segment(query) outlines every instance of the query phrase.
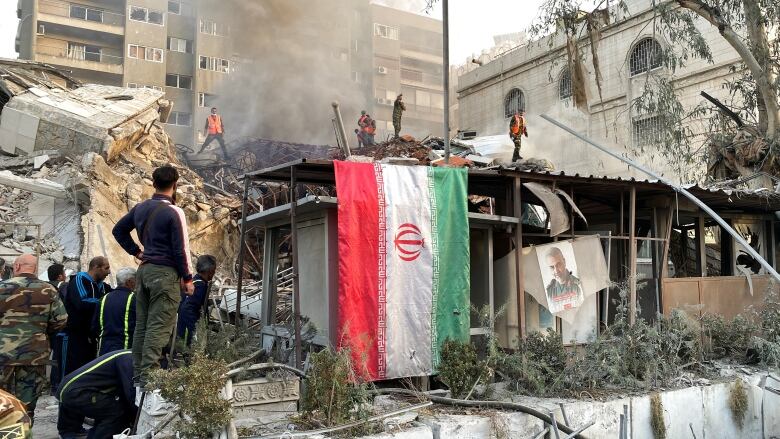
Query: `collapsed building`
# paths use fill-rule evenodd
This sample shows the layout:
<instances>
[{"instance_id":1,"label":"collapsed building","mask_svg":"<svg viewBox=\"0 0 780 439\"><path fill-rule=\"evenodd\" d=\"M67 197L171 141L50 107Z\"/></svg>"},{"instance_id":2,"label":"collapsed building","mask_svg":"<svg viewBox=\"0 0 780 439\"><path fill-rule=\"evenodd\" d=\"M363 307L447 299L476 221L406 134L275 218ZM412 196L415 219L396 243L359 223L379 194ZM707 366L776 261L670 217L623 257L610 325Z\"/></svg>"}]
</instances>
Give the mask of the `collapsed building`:
<instances>
[{"instance_id":1,"label":"collapsed building","mask_svg":"<svg viewBox=\"0 0 780 439\"><path fill-rule=\"evenodd\" d=\"M0 196L4 201L0 220L6 221L4 232L3 252L8 256L31 251L43 254L39 269L42 274L50 263L68 262L68 268L75 271L84 266L95 256L106 255L114 268L137 265L116 243L110 234L115 222L137 203L149 197L152 193L151 174L156 167L170 163L180 171L179 201L187 216L193 255L212 254L222 263L223 273L231 273L236 244L232 232L237 228L232 209L237 207L236 199L207 189L198 175L181 163L176 154L175 144L162 127L173 105L163 98L163 92L150 89L131 89L90 84L84 86L64 72L44 64L12 60L0 60L0 147L6 156L0 163Z\"/></svg>"}]
</instances>

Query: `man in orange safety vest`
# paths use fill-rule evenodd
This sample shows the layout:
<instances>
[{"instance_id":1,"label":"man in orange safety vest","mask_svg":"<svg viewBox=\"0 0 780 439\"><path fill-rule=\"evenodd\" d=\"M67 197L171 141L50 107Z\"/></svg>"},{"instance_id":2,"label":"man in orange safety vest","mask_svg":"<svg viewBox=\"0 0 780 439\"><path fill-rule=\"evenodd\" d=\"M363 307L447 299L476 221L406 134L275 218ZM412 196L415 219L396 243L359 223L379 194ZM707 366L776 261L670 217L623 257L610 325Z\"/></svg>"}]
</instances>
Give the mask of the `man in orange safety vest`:
<instances>
[{"instance_id":1,"label":"man in orange safety vest","mask_svg":"<svg viewBox=\"0 0 780 439\"><path fill-rule=\"evenodd\" d=\"M522 136L528 137L527 128L524 111L516 111L510 120L509 131L510 137L515 144L512 160L514 162L520 159L521 140Z\"/></svg>"},{"instance_id":2,"label":"man in orange safety vest","mask_svg":"<svg viewBox=\"0 0 780 439\"><path fill-rule=\"evenodd\" d=\"M217 107L211 108L211 113L207 118L204 130L207 134L206 138L198 154L202 153L207 146L215 139L218 141L222 150L225 160L228 160L228 156L223 137L224 131L225 131L223 122L221 117L217 112Z\"/></svg>"}]
</instances>

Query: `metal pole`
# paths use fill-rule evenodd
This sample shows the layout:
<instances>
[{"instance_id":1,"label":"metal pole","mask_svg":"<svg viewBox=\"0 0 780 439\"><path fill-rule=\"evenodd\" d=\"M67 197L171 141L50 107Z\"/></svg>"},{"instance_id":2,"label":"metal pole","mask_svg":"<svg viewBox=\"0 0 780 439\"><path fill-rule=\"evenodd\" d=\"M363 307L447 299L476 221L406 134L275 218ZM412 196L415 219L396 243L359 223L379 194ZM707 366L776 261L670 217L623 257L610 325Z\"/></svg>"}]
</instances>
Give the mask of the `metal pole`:
<instances>
[{"instance_id":1,"label":"metal pole","mask_svg":"<svg viewBox=\"0 0 780 439\"><path fill-rule=\"evenodd\" d=\"M295 363L297 369L302 369L302 356L300 334L300 297L298 271L297 222L297 199L295 191L296 185L296 167L292 165L290 177L290 202L291 236L292 268L293 300L294 311Z\"/></svg>"},{"instance_id":2,"label":"metal pole","mask_svg":"<svg viewBox=\"0 0 780 439\"><path fill-rule=\"evenodd\" d=\"M336 121L336 127L339 132L339 137L341 137L342 145L341 145L346 157L351 157L351 152L349 144L343 122L339 107L339 103L333 100L332 105Z\"/></svg>"},{"instance_id":3,"label":"metal pole","mask_svg":"<svg viewBox=\"0 0 780 439\"><path fill-rule=\"evenodd\" d=\"M542 113L542 118L611 156L643 172L662 183L667 185L690 200L711 217L739 243L743 246L746 252L760 263L763 268L777 280L780 281L780 274L757 252L722 218L708 206L684 188L675 184L650 170L649 170L629 159L621 156L611 151L607 148L580 134L567 126Z\"/></svg>"},{"instance_id":4,"label":"metal pole","mask_svg":"<svg viewBox=\"0 0 780 439\"><path fill-rule=\"evenodd\" d=\"M236 316L235 318L236 334L239 334L241 319L241 299L243 283L244 255L244 251L246 240L246 224L247 214L248 196L250 184L250 178L246 176L244 178L244 189L242 207L242 213L240 233L240 247L238 257L238 271L236 301Z\"/></svg>"},{"instance_id":5,"label":"metal pole","mask_svg":"<svg viewBox=\"0 0 780 439\"><path fill-rule=\"evenodd\" d=\"M449 73L449 31L448 8L448 0L443 0L443 69L444 91L444 126L445 148L445 164L449 164L450 154L450 105L449 86L450 82Z\"/></svg>"}]
</instances>

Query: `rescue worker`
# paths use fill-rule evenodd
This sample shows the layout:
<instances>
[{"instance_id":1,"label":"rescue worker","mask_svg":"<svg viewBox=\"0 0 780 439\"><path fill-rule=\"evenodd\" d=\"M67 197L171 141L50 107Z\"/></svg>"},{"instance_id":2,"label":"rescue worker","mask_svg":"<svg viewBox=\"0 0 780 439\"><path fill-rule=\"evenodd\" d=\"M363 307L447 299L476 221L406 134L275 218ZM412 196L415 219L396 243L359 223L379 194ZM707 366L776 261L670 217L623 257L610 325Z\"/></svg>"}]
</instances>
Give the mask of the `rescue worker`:
<instances>
[{"instance_id":1,"label":"rescue worker","mask_svg":"<svg viewBox=\"0 0 780 439\"><path fill-rule=\"evenodd\" d=\"M134 206L129 212L117 222L112 232L116 240L126 252L142 261L136 275L136 324L132 346L135 383L143 387L151 370L159 366L162 349L169 343L176 320L176 313L181 291L190 296L194 290L186 218L183 210L175 205L175 197L179 175L175 168L166 165L156 169L152 175L155 192L152 198ZM144 250L139 247L130 234L135 229Z\"/></svg>"},{"instance_id":2,"label":"rescue worker","mask_svg":"<svg viewBox=\"0 0 780 439\"><path fill-rule=\"evenodd\" d=\"M63 374L60 368L62 361L62 344L66 333L60 330L55 336L50 338L51 356L52 363L50 372L51 392L53 396ZM53 264L47 268L48 281L55 289L58 293L60 299L64 301L65 293L68 285L63 264Z\"/></svg>"},{"instance_id":3,"label":"rescue worker","mask_svg":"<svg viewBox=\"0 0 780 439\"><path fill-rule=\"evenodd\" d=\"M196 266L197 274L193 277L194 293L190 296L182 294L178 312L177 337L184 340L186 346L190 346L196 330L198 320L203 316L207 316L207 304L209 293L210 283L215 274L217 264L215 256L207 255L202 255L197 259Z\"/></svg>"},{"instance_id":4,"label":"rescue worker","mask_svg":"<svg viewBox=\"0 0 780 439\"><path fill-rule=\"evenodd\" d=\"M207 134L206 138L198 154L202 153L209 144L215 139L218 141L222 150L225 160L228 160L228 155L223 136L224 132L224 125L221 117L217 112L217 108L212 106L211 113L207 118L204 130Z\"/></svg>"},{"instance_id":5,"label":"rescue worker","mask_svg":"<svg viewBox=\"0 0 780 439\"><path fill-rule=\"evenodd\" d=\"M393 115L393 123L395 134L394 138L398 138L401 130L401 124L402 114L406 109L405 105L402 101L403 94L399 94L394 102Z\"/></svg>"},{"instance_id":6,"label":"rescue worker","mask_svg":"<svg viewBox=\"0 0 780 439\"><path fill-rule=\"evenodd\" d=\"M0 433L5 435L1 437L16 438L25 438L29 437L32 423L32 419L28 416L27 411L24 405L20 400L9 393L0 389Z\"/></svg>"},{"instance_id":7,"label":"rescue worker","mask_svg":"<svg viewBox=\"0 0 780 439\"><path fill-rule=\"evenodd\" d=\"M0 388L12 393L26 406L29 417L33 419L37 401L43 390L46 379L46 366L49 361L50 348L48 338L64 328L68 317L64 306L53 287L35 276L37 269L37 258L31 254L24 254L17 257L13 263L14 273L12 278L0 283Z\"/></svg>"},{"instance_id":8,"label":"rescue worker","mask_svg":"<svg viewBox=\"0 0 780 439\"><path fill-rule=\"evenodd\" d=\"M363 134L359 129L355 129L354 131L356 135L357 139L358 147L359 149L364 147L363 146L365 145L364 141Z\"/></svg>"},{"instance_id":9,"label":"rescue worker","mask_svg":"<svg viewBox=\"0 0 780 439\"><path fill-rule=\"evenodd\" d=\"M135 404L136 393L133 384L133 362L131 350L120 350L107 353L88 363L65 377L57 393L59 408L57 428L61 438L68 439L84 436L80 434L85 417L94 419L94 427L88 431L87 438L103 439L112 437L133 426L137 408Z\"/></svg>"},{"instance_id":10,"label":"rescue worker","mask_svg":"<svg viewBox=\"0 0 780 439\"><path fill-rule=\"evenodd\" d=\"M365 126L366 126L366 122L369 117L366 112L367 111L363 110L361 111L361 115L359 118L357 123L361 131L362 131Z\"/></svg>"},{"instance_id":11,"label":"rescue worker","mask_svg":"<svg viewBox=\"0 0 780 439\"><path fill-rule=\"evenodd\" d=\"M136 269L127 267L118 271L116 277L118 287L102 297L100 304L96 309L92 323L92 334L98 342L98 357L112 351L131 348L136 321L136 310L134 290L136 285Z\"/></svg>"},{"instance_id":12,"label":"rescue worker","mask_svg":"<svg viewBox=\"0 0 780 439\"><path fill-rule=\"evenodd\" d=\"M71 278L64 303L69 316L63 341L62 355L63 359L62 370L65 375L94 359L97 355L97 343L91 333L91 326L92 318L102 297L112 288L104 282L110 271L110 265L108 259L102 255L89 260L88 271L78 273Z\"/></svg>"},{"instance_id":13,"label":"rescue worker","mask_svg":"<svg viewBox=\"0 0 780 439\"><path fill-rule=\"evenodd\" d=\"M527 128L524 111L516 111L510 120L509 131L510 137L514 144L514 151L512 159L512 163L521 159L520 153L521 145L521 138L523 134L528 138Z\"/></svg>"},{"instance_id":14,"label":"rescue worker","mask_svg":"<svg viewBox=\"0 0 780 439\"><path fill-rule=\"evenodd\" d=\"M364 143L369 146L375 145L374 137L376 130L376 121L369 116L366 127L364 129Z\"/></svg>"}]
</instances>

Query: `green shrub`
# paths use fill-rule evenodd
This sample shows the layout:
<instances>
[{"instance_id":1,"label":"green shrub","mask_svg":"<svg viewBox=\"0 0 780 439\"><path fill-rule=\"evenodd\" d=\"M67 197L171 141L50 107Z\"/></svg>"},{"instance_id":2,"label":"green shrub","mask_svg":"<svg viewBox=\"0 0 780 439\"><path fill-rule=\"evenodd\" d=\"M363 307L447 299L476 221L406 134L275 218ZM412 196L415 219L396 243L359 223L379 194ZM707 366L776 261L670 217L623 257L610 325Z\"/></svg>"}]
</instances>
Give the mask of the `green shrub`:
<instances>
[{"instance_id":1,"label":"green shrub","mask_svg":"<svg viewBox=\"0 0 780 439\"><path fill-rule=\"evenodd\" d=\"M477 381L483 379L486 371L486 364L478 360L476 350L472 344L449 339L444 342L441 351L441 360L438 369L439 374L438 379L448 387L453 398L462 398L467 396Z\"/></svg>"}]
</instances>

